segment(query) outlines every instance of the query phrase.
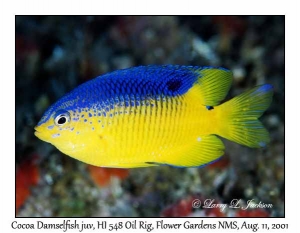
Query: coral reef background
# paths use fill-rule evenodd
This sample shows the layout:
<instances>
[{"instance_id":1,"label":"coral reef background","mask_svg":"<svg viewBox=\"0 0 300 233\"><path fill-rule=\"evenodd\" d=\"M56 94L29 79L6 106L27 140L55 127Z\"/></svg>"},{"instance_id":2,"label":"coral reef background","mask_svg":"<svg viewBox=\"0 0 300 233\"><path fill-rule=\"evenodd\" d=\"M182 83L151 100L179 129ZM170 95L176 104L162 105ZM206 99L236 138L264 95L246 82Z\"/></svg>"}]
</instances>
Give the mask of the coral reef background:
<instances>
[{"instance_id":1,"label":"coral reef background","mask_svg":"<svg viewBox=\"0 0 300 233\"><path fill-rule=\"evenodd\" d=\"M262 216L279 217L284 216L284 116L285 111L284 44L284 16L92 16L16 16L16 191L16 213L18 217L83 216L113 216L136 217L169 216ZM203 168L184 168L160 167L133 169L129 170L97 168L85 164L60 153L57 149L35 137L33 129L47 107L73 88L86 81L107 72L128 67L149 64L172 64L214 66L221 66L231 69L234 75L233 85L227 98L231 98L254 86L265 83L271 83L275 89L273 103L261 119L271 135L271 142L266 149L250 149L225 140L226 153L221 161ZM274 207L266 209L227 209L223 211L219 209L192 208L193 199L204 201L209 199L217 203L229 203L234 199L240 200L242 206L252 199L257 203L271 203Z\"/></svg>"}]
</instances>

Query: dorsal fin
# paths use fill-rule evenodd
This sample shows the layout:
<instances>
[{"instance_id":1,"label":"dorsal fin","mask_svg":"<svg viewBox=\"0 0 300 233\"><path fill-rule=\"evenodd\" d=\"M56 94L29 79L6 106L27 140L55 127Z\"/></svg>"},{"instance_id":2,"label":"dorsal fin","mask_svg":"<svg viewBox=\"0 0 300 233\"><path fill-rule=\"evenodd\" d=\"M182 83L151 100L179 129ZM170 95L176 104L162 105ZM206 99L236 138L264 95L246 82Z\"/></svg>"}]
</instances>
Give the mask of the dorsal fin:
<instances>
[{"instance_id":1,"label":"dorsal fin","mask_svg":"<svg viewBox=\"0 0 300 233\"><path fill-rule=\"evenodd\" d=\"M202 68L193 70L198 75L198 79L195 85L195 90L200 93L200 103L206 106L215 106L219 104L226 96L231 86L232 80L232 72L229 70L223 68L209 67Z\"/></svg>"}]
</instances>

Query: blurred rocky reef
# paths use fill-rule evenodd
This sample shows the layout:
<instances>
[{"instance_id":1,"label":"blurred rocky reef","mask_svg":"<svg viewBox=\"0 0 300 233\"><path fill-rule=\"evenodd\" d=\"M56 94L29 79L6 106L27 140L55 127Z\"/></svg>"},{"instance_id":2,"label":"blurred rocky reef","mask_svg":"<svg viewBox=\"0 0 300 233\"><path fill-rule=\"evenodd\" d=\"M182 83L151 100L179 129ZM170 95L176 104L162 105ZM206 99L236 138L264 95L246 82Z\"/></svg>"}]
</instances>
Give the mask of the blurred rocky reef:
<instances>
[{"instance_id":1,"label":"blurred rocky reef","mask_svg":"<svg viewBox=\"0 0 300 233\"><path fill-rule=\"evenodd\" d=\"M16 119L16 213L18 217L106 217L111 216L134 217L178 217L182 216L201 217L280 217L284 216L284 200L285 194L284 175L285 67L284 63L285 47L285 16L96 16L16 16ZM271 143L264 149L250 149L225 140L226 154L219 162L202 168L174 168L165 166L125 170L119 169L95 168L64 155L51 145L40 140L34 136L34 128L48 106L83 82L110 71L135 66L150 64L174 64L208 66L220 66L232 69L234 76L233 85L227 97L229 99L254 86L265 83L273 84L275 91L273 103L261 119L271 135ZM227 209L223 211L219 209L192 208L193 202L196 198L203 202L209 198L216 203L229 203L234 199L241 200L241 205L246 206L249 199L257 203L271 203L273 208L247 209Z\"/></svg>"}]
</instances>

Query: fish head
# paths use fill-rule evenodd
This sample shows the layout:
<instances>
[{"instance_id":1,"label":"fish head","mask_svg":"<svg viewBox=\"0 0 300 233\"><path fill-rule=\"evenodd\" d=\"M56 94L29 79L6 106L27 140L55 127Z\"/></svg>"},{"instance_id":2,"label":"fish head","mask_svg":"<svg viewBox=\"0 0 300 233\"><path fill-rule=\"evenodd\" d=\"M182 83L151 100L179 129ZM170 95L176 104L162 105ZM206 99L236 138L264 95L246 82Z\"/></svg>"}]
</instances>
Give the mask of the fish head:
<instances>
[{"instance_id":1,"label":"fish head","mask_svg":"<svg viewBox=\"0 0 300 233\"><path fill-rule=\"evenodd\" d=\"M35 136L44 141L50 143L56 147L61 151L67 154L69 154L73 151L79 148L83 144L79 141L83 138L86 138L88 133L87 129L84 125L80 123L79 118L79 109L75 106L77 106L76 101L68 102L61 98L61 100L49 107L35 128Z\"/></svg>"}]
</instances>

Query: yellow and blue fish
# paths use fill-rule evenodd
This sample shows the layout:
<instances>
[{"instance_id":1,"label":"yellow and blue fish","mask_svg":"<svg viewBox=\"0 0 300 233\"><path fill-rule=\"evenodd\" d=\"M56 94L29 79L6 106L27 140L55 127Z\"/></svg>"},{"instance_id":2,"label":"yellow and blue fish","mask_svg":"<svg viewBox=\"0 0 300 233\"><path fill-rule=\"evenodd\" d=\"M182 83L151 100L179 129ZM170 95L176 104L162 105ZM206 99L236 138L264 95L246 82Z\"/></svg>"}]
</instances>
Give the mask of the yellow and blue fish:
<instances>
[{"instance_id":1,"label":"yellow and blue fish","mask_svg":"<svg viewBox=\"0 0 300 233\"><path fill-rule=\"evenodd\" d=\"M268 132L258 119L269 106L271 102L274 88L269 84L258 86L224 103L220 104L227 94L232 82L232 71L219 67L207 67L168 65L163 66L151 65L119 70L105 74L83 84L64 96L49 108L35 128L37 137L52 144L62 152L74 158L89 164L102 167L129 168L168 165L179 167L192 167L206 165L220 158L224 153L224 145L218 136L252 148L265 147L270 140Z\"/></svg>"}]
</instances>

